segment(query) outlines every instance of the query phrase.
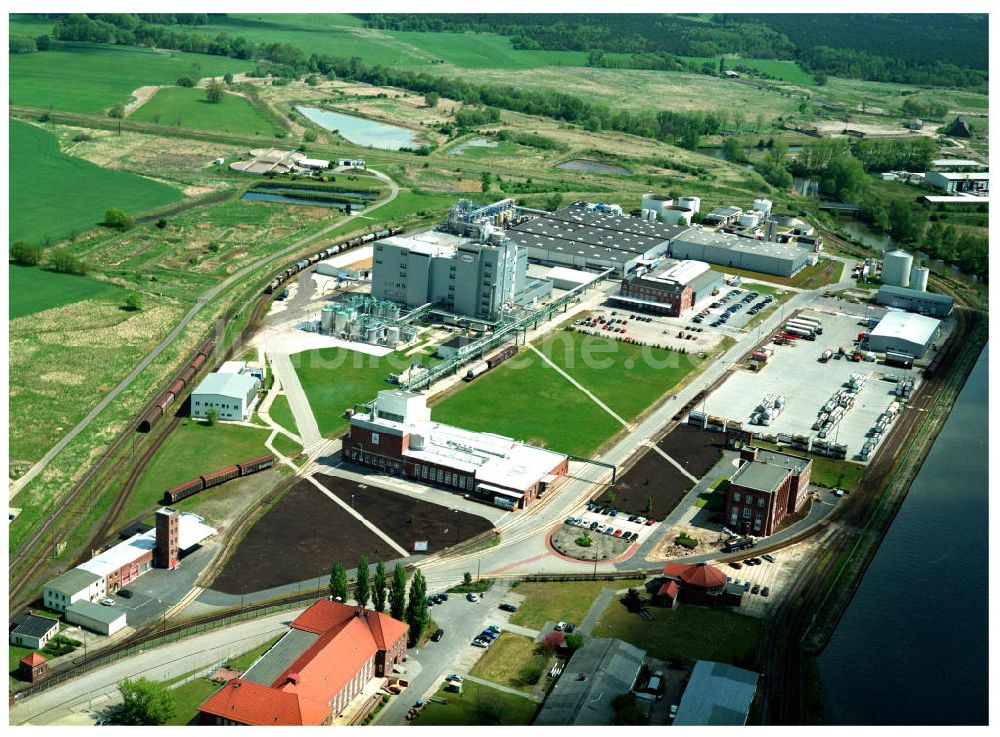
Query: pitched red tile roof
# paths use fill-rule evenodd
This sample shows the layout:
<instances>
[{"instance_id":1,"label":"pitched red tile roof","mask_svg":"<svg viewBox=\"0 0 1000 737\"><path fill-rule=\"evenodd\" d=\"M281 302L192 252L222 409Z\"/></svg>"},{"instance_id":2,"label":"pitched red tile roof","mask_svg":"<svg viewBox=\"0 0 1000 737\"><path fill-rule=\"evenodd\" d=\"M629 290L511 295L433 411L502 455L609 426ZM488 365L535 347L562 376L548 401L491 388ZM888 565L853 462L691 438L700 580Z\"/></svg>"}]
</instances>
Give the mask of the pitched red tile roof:
<instances>
[{"instance_id":1,"label":"pitched red tile roof","mask_svg":"<svg viewBox=\"0 0 1000 737\"><path fill-rule=\"evenodd\" d=\"M294 694L285 692L240 679L233 679L199 706L199 711L251 726L266 726L321 725L323 719L306 721L303 716L298 697Z\"/></svg>"},{"instance_id":2,"label":"pitched red tile roof","mask_svg":"<svg viewBox=\"0 0 1000 737\"><path fill-rule=\"evenodd\" d=\"M658 596L666 596L672 599L676 599L679 591L678 585L676 581L669 581L661 586L658 592Z\"/></svg>"},{"instance_id":3,"label":"pitched red tile roof","mask_svg":"<svg viewBox=\"0 0 1000 737\"><path fill-rule=\"evenodd\" d=\"M702 588L714 588L725 585L727 581L726 575L719 569L704 563L690 565L685 572L680 575L686 585L694 586Z\"/></svg>"},{"instance_id":4,"label":"pitched red tile roof","mask_svg":"<svg viewBox=\"0 0 1000 737\"><path fill-rule=\"evenodd\" d=\"M664 576L668 576L681 577L685 571L689 568L689 564L674 562L666 562L662 571Z\"/></svg>"},{"instance_id":5,"label":"pitched red tile roof","mask_svg":"<svg viewBox=\"0 0 1000 737\"><path fill-rule=\"evenodd\" d=\"M19 661L33 667L34 667L46 662L46 658L37 652L34 652L24 657Z\"/></svg>"}]
</instances>

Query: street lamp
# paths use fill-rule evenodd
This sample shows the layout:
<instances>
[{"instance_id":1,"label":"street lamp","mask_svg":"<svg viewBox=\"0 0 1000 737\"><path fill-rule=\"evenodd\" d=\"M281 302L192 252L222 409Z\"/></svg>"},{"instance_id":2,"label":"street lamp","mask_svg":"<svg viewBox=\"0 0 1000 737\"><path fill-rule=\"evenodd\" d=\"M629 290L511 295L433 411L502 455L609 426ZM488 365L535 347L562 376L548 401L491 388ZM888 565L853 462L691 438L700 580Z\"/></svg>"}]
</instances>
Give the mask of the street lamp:
<instances>
[{"instance_id":1,"label":"street lamp","mask_svg":"<svg viewBox=\"0 0 1000 737\"><path fill-rule=\"evenodd\" d=\"M456 544L461 541L460 528L460 515L459 510L455 509L451 509L456 515Z\"/></svg>"}]
</instances>

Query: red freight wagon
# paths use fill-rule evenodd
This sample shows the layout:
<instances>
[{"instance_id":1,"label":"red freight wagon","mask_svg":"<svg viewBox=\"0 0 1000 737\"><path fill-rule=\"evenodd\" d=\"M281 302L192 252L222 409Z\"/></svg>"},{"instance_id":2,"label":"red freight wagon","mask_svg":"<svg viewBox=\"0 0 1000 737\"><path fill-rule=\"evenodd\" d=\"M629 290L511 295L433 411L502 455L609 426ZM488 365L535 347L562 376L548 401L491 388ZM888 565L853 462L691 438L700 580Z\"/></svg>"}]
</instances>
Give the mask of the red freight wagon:
<instances>
[{"instance_id":1,"label":"red freight wagon","mask_svg":"<svg viewBox=\"0 0 1000 737\"><path fill-rule=\"evenodd\" d=\"M270 454L237 464L240 470L240 476L245 476L271 467L274 462L274 456Z\"/></svg>"},{"instance_id":2,"label":"red freight wagon","mask_svg":"<svg viewBox=\"0 0 1000 737\"><path fill-rule=\"evenodd\" d=\"M192 495L205 488L203 478L199 477L179 485L166 492L165 497L166 501L171 504Z\"/></svg>"},{"instance_id":3,"label":"red freight wagon","mask_svg":"<svg viewBox=\"0 0 1000 737\"><path fill-rule=\"evenodd\" d=\"M209 473L202 476L206 488L221 484L239 476L239 468L235 465Z\"/></svg>"}]
</instances>

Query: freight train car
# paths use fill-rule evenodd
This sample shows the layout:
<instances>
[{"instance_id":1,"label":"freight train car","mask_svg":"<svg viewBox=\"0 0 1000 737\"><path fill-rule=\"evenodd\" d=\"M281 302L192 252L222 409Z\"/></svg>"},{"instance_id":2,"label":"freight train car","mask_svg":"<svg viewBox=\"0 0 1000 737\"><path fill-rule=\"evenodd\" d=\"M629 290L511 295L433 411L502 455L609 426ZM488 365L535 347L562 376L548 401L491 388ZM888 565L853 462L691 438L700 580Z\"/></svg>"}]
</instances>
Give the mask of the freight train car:
<instances>
[{"instance_id":1,"label":"freight train car","mask_svg":"<svg viewBox=\"0 0 1000 737\"><path fill-rule=\"evenodd\" d=\"M191 480L172 488L166 492L164 498L167 504L171 504L175 503L196 493L204 489L204 480L199 476L198 478Z\"/></svg>"},{"instance_id":2,"label":"freight train car","mask_svg":"<svg viewBox=\"0 0 1000 737\"><path fill-rule=\"evenodd\" d=\"M201 477L204 482L204 488L209 488L226 482L240 476L239 467L234 465L206 474Z\"/></svg>"},{"instance_id":3,"label":"freight train car","mask_svg":"<svg viewBox=\"0 0 1000 737\"><path fill-rule=\"evenodd\" d=\"M209 340L200 347L189 362L179 373L176 379L170 385L166 392L157 399L153 407L148 410L142 417L137 427L138 432L147 433L151 430L153 425L165 415L167 406L177 399L185 388L189 388L194 378L210 356L215 344L213 340Z\"/></svg>"},{"instance_id":4,"label":"freight train car","mask_svg":"<svg viewBox=\"0 0 1000 737\"><path fill-rule=\"evenodd\" d=\"M469 382L515 355L519 349L518 345L513 345L505 348L495 354L476 364L471 367L463 378L464 381Z\"/></svg>"},{"instance_id":5,"label":"freight train car","mask_svg":"<svg viewBox=\"0 0 1000 737\"><path fill-rule=\"evenodd\" d=\"M275 459L273 455L269 454L264 456L243 462L237 464L240 476L246 476L264 470L273 466Z\"/></svg>"},{"instance_id":6,"label":"freight train car","mask_svg":"<svg viewBox=\"0 0 1000 737\"><path fill-rule=\"evenodd\" d=\"M275 459L273 455L269 454L257 458L241 462L232 466L212 472L183 483L165 492L164 498L167 504L171 504L188 497L205 489L219 485L235 478L247 476L267 469L273 466Z\"/></svg>"}]
</instances>

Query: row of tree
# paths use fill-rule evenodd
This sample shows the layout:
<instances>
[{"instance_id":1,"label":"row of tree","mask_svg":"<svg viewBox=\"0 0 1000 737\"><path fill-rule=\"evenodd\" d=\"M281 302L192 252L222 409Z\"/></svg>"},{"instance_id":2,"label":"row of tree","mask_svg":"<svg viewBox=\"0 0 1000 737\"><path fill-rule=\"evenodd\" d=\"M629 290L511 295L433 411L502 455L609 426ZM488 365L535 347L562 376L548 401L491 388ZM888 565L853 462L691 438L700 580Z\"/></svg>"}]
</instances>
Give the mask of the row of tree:
<instances>
[{"instance_id":1,"label":"row of tree","mask_svg":"<svg viewBox=\"0 0 1000 737\"><path fill-rule=\"evenodd\" d=\"M388 607L389 616L409 624L409 642L411 646L419 642L431 619L427 602L427 583L421 571L417 570L410 582L409 596L406 587L407 582L405 568L399 564L395 566L391 582L387 578L387 573L384 563L379 560L373 578L370 573L367 557L363 557L358 565L353 590L353 598L359 606L367 608L370 602L373 609L384 613ZM333 565L329 583L330 598L346 603L352 597L346 570L340 562Z\"/></svg>"}]
</instances>

